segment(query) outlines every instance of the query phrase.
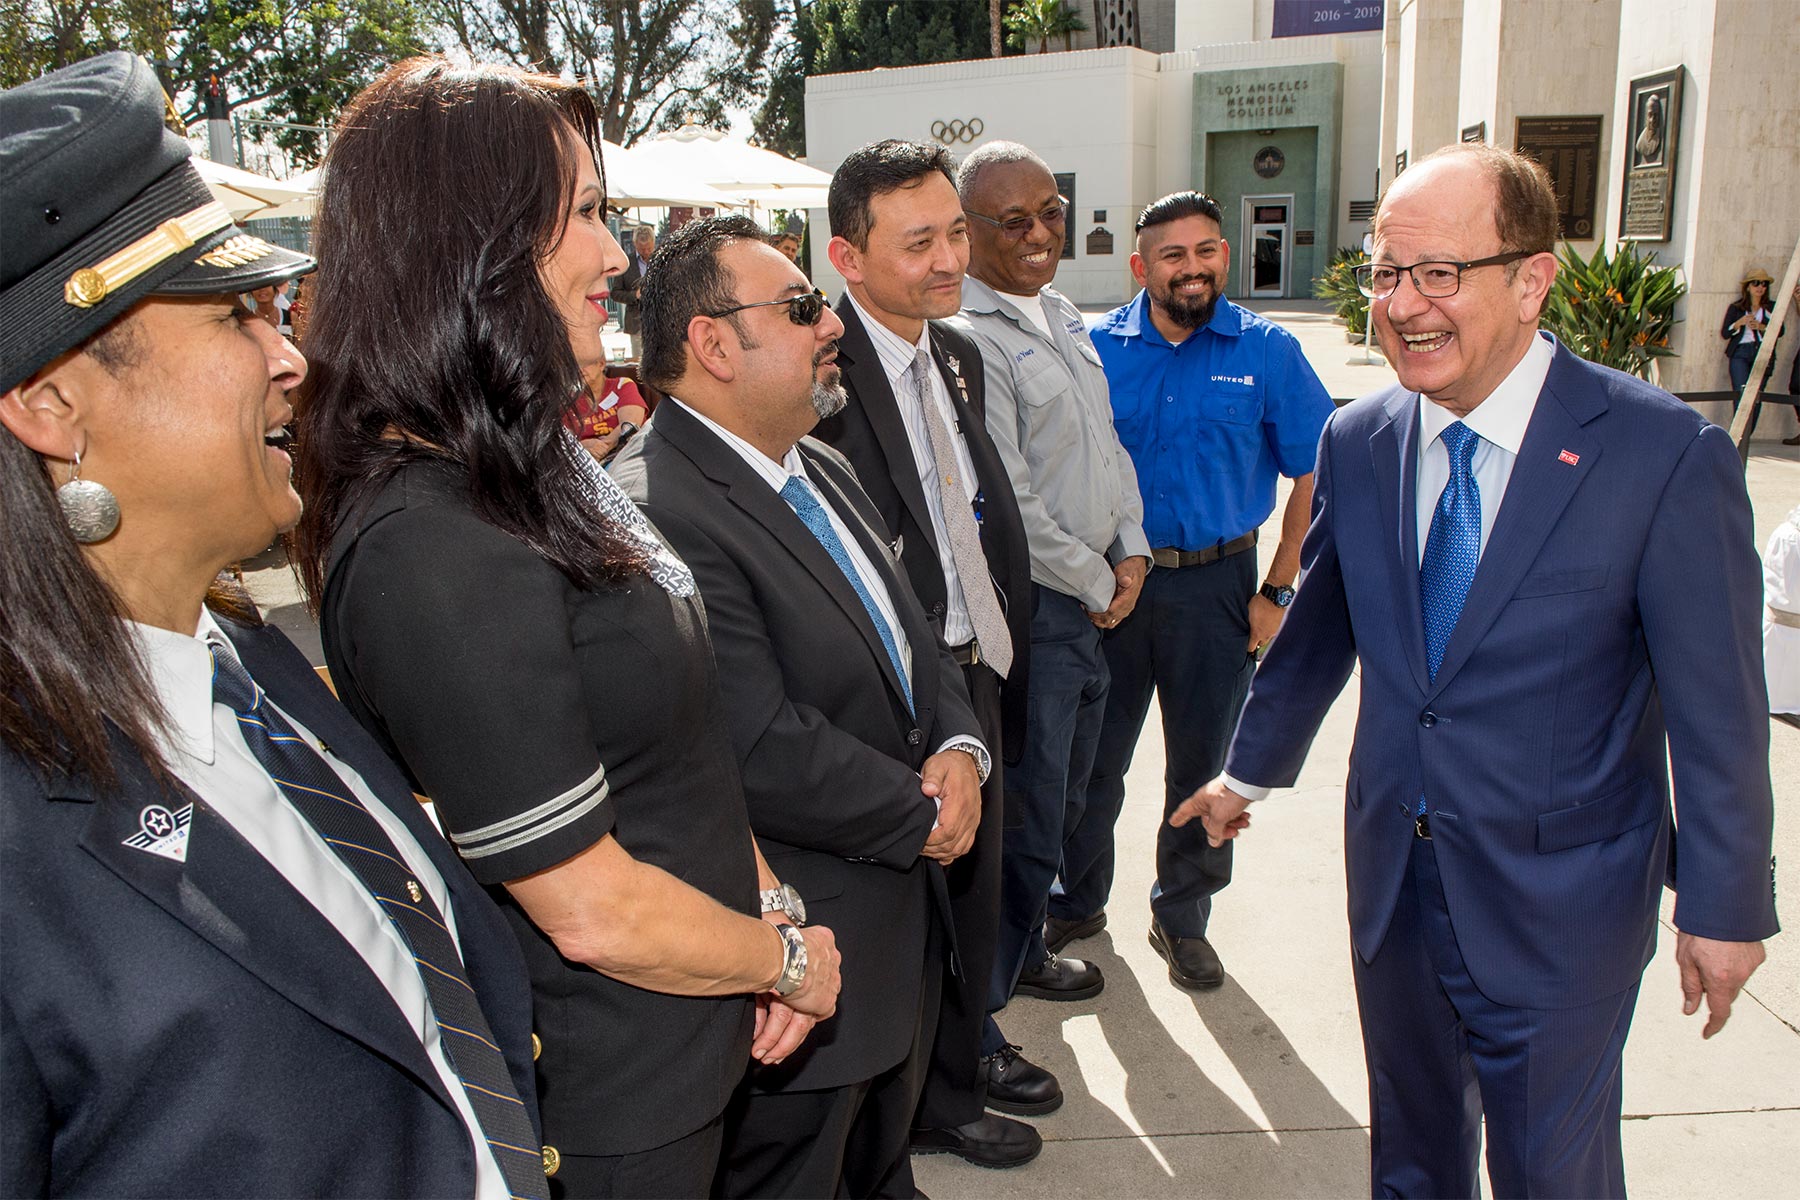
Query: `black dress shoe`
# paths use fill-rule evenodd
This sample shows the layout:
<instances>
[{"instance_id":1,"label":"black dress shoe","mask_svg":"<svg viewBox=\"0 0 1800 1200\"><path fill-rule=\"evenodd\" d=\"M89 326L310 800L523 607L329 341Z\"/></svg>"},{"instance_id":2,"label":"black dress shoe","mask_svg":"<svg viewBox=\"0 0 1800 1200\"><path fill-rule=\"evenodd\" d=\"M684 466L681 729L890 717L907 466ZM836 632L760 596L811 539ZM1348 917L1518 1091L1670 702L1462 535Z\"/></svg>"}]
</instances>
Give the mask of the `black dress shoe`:
<instances>
[{"instance_id":1,"label":"black dress shoe","mask_svg":"<svg viewBox=\"0 0 1800 1200\"><path fill-rule=\"evenodd\" d=\"M1104 989L1104 979L1099 967L1083 960L1059 957L1056 953L1051 953L1038 966L1022 973L1013 994L1055 1001L1078 1001L1097 996Z\"/></svg>"},{"instance_id":2,"label":"black dress shoe","mask_svg":"<svg viewBox=\"0 0 1800 1200\"><path fill-rule=\"evenodd\" d=\"M1035 1159L1042 1150L1042 1138L1030 1124L992 1113L985 1113L974 1122L951 1129L916 1129L911 1132L910 1149L913 1154L954 1154L977 1166L998 1169L1020 1166Z\"/></svg>"},{"instance_id":3,"label":"black dress shoe","mask_svg":"<svg viewBox=\"0 0 1800 1200\"><path fill-rule=\"evenodd\" d=\"M1204 937L1175 937L1166 933L1154 918L1149 933L1150 944L1168 964L1170 980L1179 987L1189 990L1209 990L1221 986L1225 978L1224 968L1217 954Z\"/></svg>"},{"instance_id":4,"label":"black dress shoe","mask_svg":"<svg viewBox=\"0 0 1800 1200\"><path fill-rule=\"evenodd\" d=\"M1800 446L1800 434L1799 434L1782 439L1782 444L1786 446Z\"/></svg>"},{"instance_id":5,"label":"black dress shoe","mask_svg":"<svg viewBox=\"0 0 1800 1200\"><path fill-rule=\"evenodd\" d=\"M1104 930L1107 922L1106 911L1102 910L1087 917L1074 920L1065 920L1054 917L1047 917L1044 928L1045 948L1052 954L1058 954L1069 942L1090 937Z\"/></svg>"},{"instance_id":6,"label":"black dress shoe","mask_svg":"<svg viewBox=\"0 0 1800 1200\"><path fill-rule=\"evenodd\" d=\"M1019 1046L1008 1043L999 1051L982 1059L982 1067L987 1083L987 1107L1016 1115L1036 1116L1053 1112L1062 1105L1063 1097L1059 1082L1051 1072L1026 1060Z\"/></svg>"}]
</instances>

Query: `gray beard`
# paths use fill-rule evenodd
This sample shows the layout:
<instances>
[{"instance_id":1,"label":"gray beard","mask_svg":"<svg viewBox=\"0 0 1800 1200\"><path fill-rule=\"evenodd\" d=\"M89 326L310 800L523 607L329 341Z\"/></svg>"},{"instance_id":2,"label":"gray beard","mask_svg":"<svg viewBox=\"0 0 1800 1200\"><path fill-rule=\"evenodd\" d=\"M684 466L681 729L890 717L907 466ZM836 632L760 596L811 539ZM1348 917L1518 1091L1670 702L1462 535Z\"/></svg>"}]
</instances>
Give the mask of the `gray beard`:
<instances>
[{"instance_id":1,"label":"gray beard","mask_svg":"<svg viewBox=\"0 0 1800 1200\"><path fill-rule=\"evenodd\" d=\"M812 387L810 395L811 406L820 420L828 419L843 410L847 402L847 395L841 384L830 384L815 382Z\"/></svg>"}]
</instances>

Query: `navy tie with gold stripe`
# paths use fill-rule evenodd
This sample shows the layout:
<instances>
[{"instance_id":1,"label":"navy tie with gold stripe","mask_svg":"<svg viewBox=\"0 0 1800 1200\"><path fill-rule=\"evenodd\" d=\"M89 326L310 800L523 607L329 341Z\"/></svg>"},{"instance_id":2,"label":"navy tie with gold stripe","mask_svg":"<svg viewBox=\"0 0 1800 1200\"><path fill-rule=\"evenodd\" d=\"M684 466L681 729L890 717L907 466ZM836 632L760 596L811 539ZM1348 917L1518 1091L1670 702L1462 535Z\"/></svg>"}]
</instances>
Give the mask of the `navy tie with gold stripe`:
<instances>
[{"instance_id":1,"label":"navy tie with gold stripe","mask_svg":"<svg viewBox=\"0 0 1800 1200\"><path fill-rule=\"evenodd\" d=\"M440 1045L458 1078L513 1197L548 1200L544 1159L506 1063L465 974L459 952L431 896L414 877L384 829L331 768L265 699L263 692L228 649L209 644L214 662L213 697L236 713L245 744L295 808L378 901L411 952L442 1036Z\"/></svg>"}]
</instances>

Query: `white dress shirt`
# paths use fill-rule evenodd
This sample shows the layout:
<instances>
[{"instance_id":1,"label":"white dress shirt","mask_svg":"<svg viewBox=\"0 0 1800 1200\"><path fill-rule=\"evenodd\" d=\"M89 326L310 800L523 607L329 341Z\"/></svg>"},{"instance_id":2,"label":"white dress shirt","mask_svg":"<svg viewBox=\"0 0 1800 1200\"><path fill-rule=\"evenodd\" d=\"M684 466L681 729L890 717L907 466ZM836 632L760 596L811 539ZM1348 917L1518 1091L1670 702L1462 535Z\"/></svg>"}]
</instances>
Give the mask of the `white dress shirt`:
<instances>
[{"instance_id":1,"label":"white dress shirt","mask_svg":"<svg viewBox=\"0 0 1800 1200\"><path fill-rule=\"evenodd\" d=\"M946 609L943 621L945 642L960 647L975 638L964 589L954 560L930 437L923 410L910 376L917 353L924 352L932 364L927 374L928 402L933 404L950 436L957 460L955 467L965 499L972 504L978 487L974 467L944 380L931 354L929 327L922 327L918 340L911 344L875 320L850 293L850 301L869 334L893 394L906 432L930 519L940 565L946 581ZM993 587L991 580L984 579L978 585Z\"/></svg>"},{"instance_id":2,"label":"white dress shirt","mask_svg":"<svg viewBox=\"0 0 1800 1200\"><path fill-rule=\"evenodd\" d=\"M461 1083L442 1049L440 1034L410 949L372 894L288 800L244 742L235 713L212 699L210 640L235 657L237 651L204 609L195 636L187 637L159 628L127 622L148 666L155 692L169 718L169 730L158 739L168 769L222 818L343 936L389 993L405 1021L413 1029L470 1134L476 1167L475 1200L504 1200L510 1193ZM304 725L267 698L361 801L392 840L411 873L437 905L460 952L455 916L442 877L409 830L376 799L357 771L334 757ZM188 854L205 855L210 849L204 842L189 842Z\"/></svg>"},{"instance_id":3,"label":"white dress shirt","mask_svg":"<svg viewBox=\"0 0 1800 1200\"><path fill-rule=\"evenodd\" d=\"M905 672L908 691L913 688L912 651L885 583L842 518L809 478L804 461L797 448L792 446L778 463L747 441L670 394L666 399L675 403L713 432L779 494L790 477L797 478L810 490L821 505L867 591L893 634ZM960 735L949 739L936 750L965 749L976 760L980 781L985 783L991 769L991 758L981 739Z\"/></svg>"},{"instance_id":4,"label":"white dress shirt","mask_svg":"<svg viewBox=\"0 0 1800 1200\"><path fill-rule=\"evenodd\" d=\"M1472 469L1480 497L1480 551L1484 553L1528 426L1554 357L1550 337L1541 333L1533 338L1523 357L1488 397L1462 418L1421 396L1417 444L1416 523L1418 553L1422 564L1433 514L1450 475L1448 451L1441 440L1442 431L1458 419L1481 438L1473 456ZM1252 801L1264 800L1275 789L1240 781L1225 773L1222 778L1228 788Z\"/></svg>"}]
</instances>

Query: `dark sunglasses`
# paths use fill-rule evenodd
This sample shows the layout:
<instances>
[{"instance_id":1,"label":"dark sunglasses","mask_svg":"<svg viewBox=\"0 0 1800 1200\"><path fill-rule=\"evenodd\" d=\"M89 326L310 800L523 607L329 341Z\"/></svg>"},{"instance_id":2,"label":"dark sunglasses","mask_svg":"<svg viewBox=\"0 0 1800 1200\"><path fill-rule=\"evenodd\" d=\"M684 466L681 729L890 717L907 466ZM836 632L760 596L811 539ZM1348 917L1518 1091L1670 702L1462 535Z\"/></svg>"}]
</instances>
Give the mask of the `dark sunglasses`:
<instances>
[{"instance_id":1,"label":"dark sunglasses","mask_svg":"<svg viewBox=\"0 0 1800 1200\"><path fill-rule=\"evenodd\" d=\"M1034 215L1023 215L1002 220L964 209L965 215L983 221L996 227L1002 235L1011 241L1018 241L1027 236L1035 223L1040 223L1052 231L1062 228L1065 223L1068 201L1059 194L1054 205Z\"/></svg>"},{"instance_id":2,"label":"dark sunglasses","mask_svg":"<svg viewBox=\"0 0 1800 1200\"><path fill-rule=\"evenodd\" d=\"M788 317L794 324L802 326L816 326L821 319L827 303L826 297L822 291L816 289L809 293L801 293L775 300L743 304L717 312L702 314L716 319L723 318L747 309L788 305Z\"/></svg>"}]
</instances>

